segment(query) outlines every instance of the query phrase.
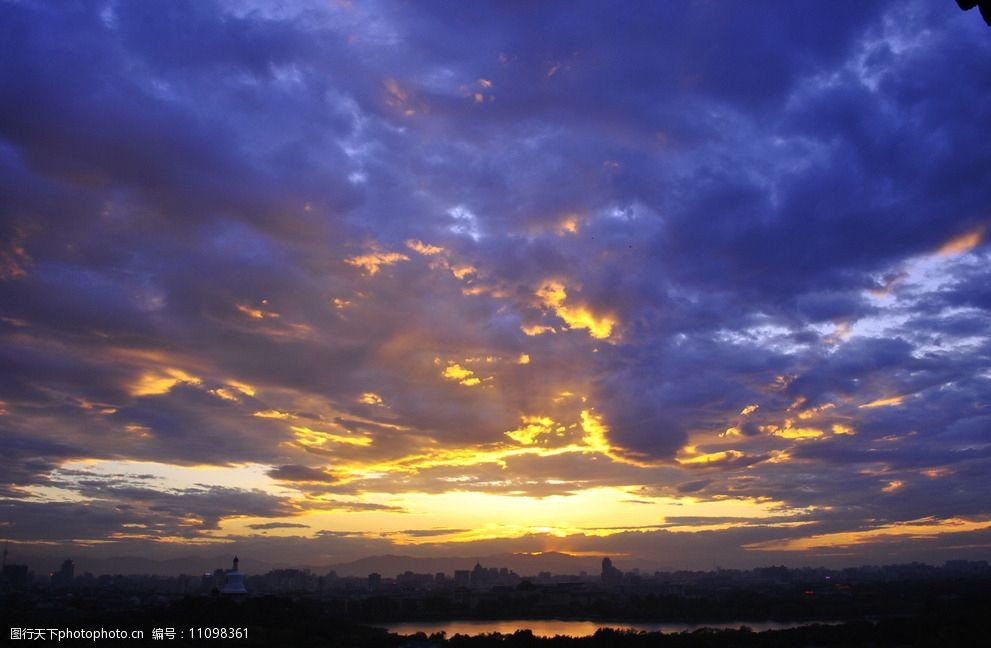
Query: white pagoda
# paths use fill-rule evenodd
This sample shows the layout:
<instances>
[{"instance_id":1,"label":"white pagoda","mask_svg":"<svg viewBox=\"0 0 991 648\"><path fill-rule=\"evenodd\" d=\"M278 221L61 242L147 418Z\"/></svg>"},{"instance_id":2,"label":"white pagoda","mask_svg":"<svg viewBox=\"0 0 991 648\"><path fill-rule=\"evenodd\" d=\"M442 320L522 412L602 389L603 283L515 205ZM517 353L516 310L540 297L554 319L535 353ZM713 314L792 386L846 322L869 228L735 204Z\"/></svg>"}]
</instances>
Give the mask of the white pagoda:
<instances>
[{"instance_id":1,"label":"white pagoda","mask_svg":"<svg viewBox=\"0 0 991 648\"><path fill-rule=\"evenodd\" d=\"M238 570L239 560L236 555L233 560L233 568L226 572L224 585L220 594L227 596L242 596L248 593L244 585L244 574Z\"/></svg>"}]
</instances>

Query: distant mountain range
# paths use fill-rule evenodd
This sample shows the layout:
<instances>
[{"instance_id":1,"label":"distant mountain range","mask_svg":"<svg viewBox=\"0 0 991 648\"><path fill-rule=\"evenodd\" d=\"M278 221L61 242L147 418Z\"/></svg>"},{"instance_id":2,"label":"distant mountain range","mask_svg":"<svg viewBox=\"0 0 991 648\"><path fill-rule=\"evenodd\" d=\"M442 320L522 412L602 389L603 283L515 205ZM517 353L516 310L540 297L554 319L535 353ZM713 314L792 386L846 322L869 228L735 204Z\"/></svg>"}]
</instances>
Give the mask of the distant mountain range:
<instances>
[{"instance_id":1,"label":"distant mountain range","mask_svg":"<svg viewBox=\"0 0 991 648\"><path fill-rule=\"evenodd\" d=\"M456 570L471 570L478 561L483 567L505 567L522 576L535 575L542 571L548 571L554 574L577 574L583 571L590 573L598 573L601 569L601 557L576 556L553 552L536 554L500 554L478 557L416 557L392 555L373 556L346 563L332 565L327 570L333 570L340 576L365 576L374 571L388 578L408 570L418 573L432 573L443 572L450 576Z\"/></svg>"}]
</instances>

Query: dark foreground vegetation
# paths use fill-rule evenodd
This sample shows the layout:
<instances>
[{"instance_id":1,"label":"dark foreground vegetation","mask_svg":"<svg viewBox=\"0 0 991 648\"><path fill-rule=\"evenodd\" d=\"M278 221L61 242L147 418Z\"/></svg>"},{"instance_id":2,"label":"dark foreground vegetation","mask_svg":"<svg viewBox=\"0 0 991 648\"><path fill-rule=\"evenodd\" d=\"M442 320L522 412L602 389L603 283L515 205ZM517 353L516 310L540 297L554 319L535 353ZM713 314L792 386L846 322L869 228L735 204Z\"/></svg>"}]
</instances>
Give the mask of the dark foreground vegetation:
<instances>
[{"instance_id":1,"label":"dark foreground vegetation","mask_svg":"<svg viewBox=\"0 0 991 648\"><path fill-rule=\"evenodd\" d=\"M879 582L861 587L854 593L824 596L787 588L775 592L719 591L688 597L605 598L593 604L602 616L584 614L584 618L610 619L608 625L621 626L615 619L689 622L739 620L809 621L808 625L791 629L755 632L745 627L728 630L705 629L673 634L604 630L583 638L540 638L525 630L507 635L452 636L419 634L402 636L374 627L376 617L391 617L402 609L401 602L382 596L346 602L301 596L253 596L239 602L211 595L137 604L92 593L44 597L15 593L4 594L0 613L7 628L132 629L144 630L145 639L63 642L59 645L182 646L356 647L495 646L685 646L971 646L988 645L991 614L991 579ZM247 639L202 639L189 637L189 628L247 628ZM494 605L478 611L491 618L501 611L504 619L516 618L518 600L509 599L509 609L498 610ZM152 639L152 629L173 628L177 633L175 639Z\"/></svg>"}]
</instances>

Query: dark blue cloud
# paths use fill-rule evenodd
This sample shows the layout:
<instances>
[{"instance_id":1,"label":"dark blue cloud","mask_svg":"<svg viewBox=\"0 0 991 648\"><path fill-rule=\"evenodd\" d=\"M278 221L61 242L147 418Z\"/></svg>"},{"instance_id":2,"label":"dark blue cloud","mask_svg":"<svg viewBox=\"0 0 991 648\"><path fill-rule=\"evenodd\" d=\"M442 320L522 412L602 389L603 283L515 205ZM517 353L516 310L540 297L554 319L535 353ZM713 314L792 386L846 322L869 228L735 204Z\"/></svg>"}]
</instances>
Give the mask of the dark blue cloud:
<instances>
[{"instance_id":1,"label":"dark blue cloud","mask_svg":"<svg viewBox=\"0 0 991 648\"><path fill-rule=\"evenodd\" d=\"M60 463L80 458L267 464L273 478L361 495L365 481L336 482L336 464L397 460L443 449L497 448L525 416L549 416L566 428L559 443L581 443L581 411L603 417L614 462L527 456L469 467L440 465L390 476L392 489L434 492L448 478L485 492L561 494L592 485L642 486L655 493L768 498L816 509L823 529L854 528L864 520L985 515L989 337L988 206L991 202L991 104L984 100L991 70L988 34L960 11L919 2L834 3L714 2L651 6L584 3L239 7L212 2L7 4L0 10L0 362L0 432L8 449L4 490L30 529L42 529L46 509L26 489L49 483ZM226 514L286 514L282 500L235 503L232 492L187 493L214 527ZM95 504L81 535L131 522L133 516ZM374 441L304 447L293 425ZM593 338L574 313L615 324L607 339ZM681 465L690 451L726 453L718 463ZM567 292L563 307L540 296L551 282ZM479 381L471 386L443 373L456 364ZM428 256L406 244L411 238L444 249ZM347 260L378 254L376 272Z\"/></svg>"}]
</instances>

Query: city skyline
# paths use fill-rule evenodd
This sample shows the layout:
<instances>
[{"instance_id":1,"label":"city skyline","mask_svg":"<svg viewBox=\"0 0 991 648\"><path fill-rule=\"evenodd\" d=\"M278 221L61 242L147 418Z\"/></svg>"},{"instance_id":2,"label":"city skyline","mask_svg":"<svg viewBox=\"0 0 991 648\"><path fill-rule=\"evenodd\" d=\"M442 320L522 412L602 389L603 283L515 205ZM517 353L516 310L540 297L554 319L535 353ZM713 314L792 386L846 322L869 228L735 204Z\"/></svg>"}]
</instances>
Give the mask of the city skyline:
<instances>
[{"instance_id":1,"label":"city skyline","mask_svg":"<svg viewBox=\"0 0 991 648\"><path fill-rule=\"evenodd\" d=\"M951 2L731 3L714 0L661 5L341 2L4 3L0 146L0 535L18 555L168 559L238 553L286 565L331 565L384 554L429 557L548 553L670 568L930 562L991 557L991 151L985 141L991 122L991 30Z\"/></svg>"}]
</instances>

